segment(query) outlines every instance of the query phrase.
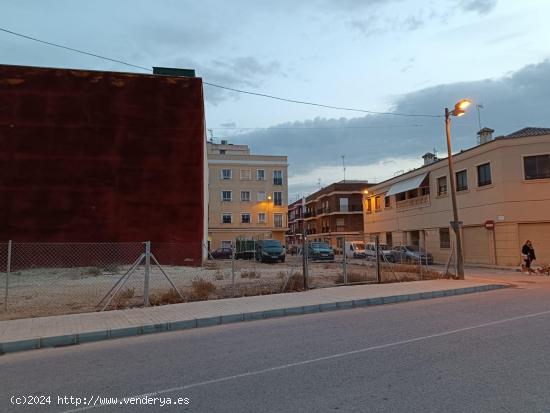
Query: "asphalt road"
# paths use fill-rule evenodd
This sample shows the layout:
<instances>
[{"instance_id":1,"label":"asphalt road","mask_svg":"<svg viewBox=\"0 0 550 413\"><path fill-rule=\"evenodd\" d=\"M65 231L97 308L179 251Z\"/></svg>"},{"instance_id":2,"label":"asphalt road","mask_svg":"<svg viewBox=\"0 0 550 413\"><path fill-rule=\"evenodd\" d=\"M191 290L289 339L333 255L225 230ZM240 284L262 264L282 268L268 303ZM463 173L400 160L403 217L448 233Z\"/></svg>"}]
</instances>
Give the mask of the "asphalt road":
<instances>
[{"instance_id":1,"label":"asphalt road","mask_svg":"<svg viewBox=\"0 0 550 413\"><path fill-rule=\"evenodd\" d=\"M326 412L550 412L550 283L548 279L514 276L519 288L400 304L291 317L123 339L64 348L48 349L0 356L0 412L50 411L61 412L77 408L72 404L59 405L57 396L71 396L89 399L100 397L128 397L148 394L157 398L157 406L123 405L91 408L79 406L92 412ZM34 396L35 401L48 401L35 396L51 396L50 405L16 406L9 401L14 396ZM167 399L188 398L189 404L159 407Z\"/></svg>"}]
</instances>

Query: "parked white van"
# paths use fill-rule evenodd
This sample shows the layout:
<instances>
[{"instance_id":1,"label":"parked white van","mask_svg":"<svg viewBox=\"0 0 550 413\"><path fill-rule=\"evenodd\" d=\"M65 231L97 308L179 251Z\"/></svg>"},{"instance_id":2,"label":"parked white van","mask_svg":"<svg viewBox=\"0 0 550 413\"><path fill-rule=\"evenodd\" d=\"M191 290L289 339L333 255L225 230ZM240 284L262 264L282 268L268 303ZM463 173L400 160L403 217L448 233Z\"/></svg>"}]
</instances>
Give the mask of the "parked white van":
<instances>
[{"instance_id":1,"label":"parked white van","mask_svg":"<svg viewBox=\"0 0 550 413\"><path fill-rule=\"evenodd\" d=\"M345 242L346 259L347 258L366 258L365 243L362 241L348 241L350 242Z\"/></svg>"}]
</instances>

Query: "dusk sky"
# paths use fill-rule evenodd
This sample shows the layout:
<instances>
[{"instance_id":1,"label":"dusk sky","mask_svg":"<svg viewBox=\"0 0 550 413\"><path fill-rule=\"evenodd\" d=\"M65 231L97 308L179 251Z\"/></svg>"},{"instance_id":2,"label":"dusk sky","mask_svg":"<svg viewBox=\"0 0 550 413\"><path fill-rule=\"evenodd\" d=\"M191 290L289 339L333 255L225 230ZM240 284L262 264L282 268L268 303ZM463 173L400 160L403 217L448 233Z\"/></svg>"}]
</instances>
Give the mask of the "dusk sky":
<instances>
[{"instance_id":1,"label":"dusk sky","mask_svg":"<svg viewBox=\"0 0 550 413\"><path fill-rule=\"evenodd\" d=\"M342 107L410 114L441 115L445 106L451 106L464 96L481 105L481 125L493 128L500 136L528 126L550 127L550 2L546 0L452 0L430 1L385 0L233 1L135 1L1 0L0 27L20 33L147 67L158 66L193 68L205 81L254 92ZM323 186L343 178L341 155L345 155L348 179L384 180L398 171L420 166L422 154L435 148L441 156L445 153L444 124L442 118L375 115L296 104L225 91L205 85L207 128L212 128L216 140L227 138L233 143L248 143L256 154L289 155L289 198L315 191L319 178ZM138 69L63 50L0 32L0 63L26 65L143 72ZM466 117L452 120L455 151L473 146L479 125L475 107Z\"/></svg>"}]
</instances>

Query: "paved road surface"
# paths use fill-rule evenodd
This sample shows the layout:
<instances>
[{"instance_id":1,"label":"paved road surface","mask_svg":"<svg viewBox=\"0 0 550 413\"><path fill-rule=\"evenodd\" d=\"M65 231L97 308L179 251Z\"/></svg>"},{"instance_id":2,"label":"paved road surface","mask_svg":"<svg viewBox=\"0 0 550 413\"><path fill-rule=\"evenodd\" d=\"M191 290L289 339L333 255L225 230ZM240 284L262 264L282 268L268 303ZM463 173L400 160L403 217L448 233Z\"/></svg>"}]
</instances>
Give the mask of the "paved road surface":
<instances>
[{"instance_id":1,"label":"paved road surface","mask_svg":"<svg viewBox=\"0 0 550 413\"><path fill-rule=\"evenodd\" d=\"M400 304L291 317L125 339L70 347L11 354L0 357L0 412L51 411L63 412L75 407L57 405L57 395L82 397L133 396L149 394L153 397L189 398L189 405L157 407L141 406L113 406L90 409L91 412L326 412L550 412L550 279L507 274L507 279L517 282L519 288ZM52 405L40 408L10 405L10 395L52 395Z\"/></svg>"}]
</instances>

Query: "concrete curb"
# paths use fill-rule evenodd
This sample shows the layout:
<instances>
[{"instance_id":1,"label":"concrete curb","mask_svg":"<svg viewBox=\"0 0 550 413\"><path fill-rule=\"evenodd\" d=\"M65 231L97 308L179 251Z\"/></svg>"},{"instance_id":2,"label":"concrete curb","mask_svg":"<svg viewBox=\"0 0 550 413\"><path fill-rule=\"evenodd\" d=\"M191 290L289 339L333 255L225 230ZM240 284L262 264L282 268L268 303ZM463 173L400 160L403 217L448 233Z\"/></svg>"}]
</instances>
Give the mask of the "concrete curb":
<instances>
[{"instance_id":1,"label":"concrete curb","mask_svg":"<svg viewBox=\"0 0 550 413\"><path fill-rule=\"evenodd\" d=\"M163 323L119 328L90 332L30 339L0 343L0 355L8 353L44 348L59 347L106 340L170 331L175 331L233 323L271 318L305 314L380 305L390 304L449 296L460 295L506 288L511 286L502 284L490 284L479 286L419 293L380 297L303 306L218 316L189 320L175 321Z\"/></svg>"}]
</instances>

